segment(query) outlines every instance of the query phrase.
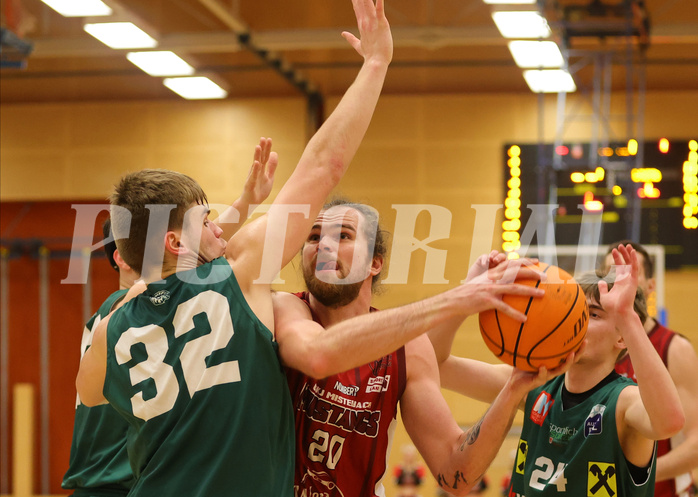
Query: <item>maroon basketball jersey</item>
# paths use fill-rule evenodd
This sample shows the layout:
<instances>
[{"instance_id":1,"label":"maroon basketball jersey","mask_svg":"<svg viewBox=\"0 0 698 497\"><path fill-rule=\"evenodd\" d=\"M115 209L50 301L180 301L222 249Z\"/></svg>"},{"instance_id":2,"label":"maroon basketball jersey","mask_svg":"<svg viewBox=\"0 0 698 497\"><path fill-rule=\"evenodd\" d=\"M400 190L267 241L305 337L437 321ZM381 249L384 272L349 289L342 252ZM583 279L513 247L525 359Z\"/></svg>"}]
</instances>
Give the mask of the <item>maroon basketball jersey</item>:
<instances>
[{"instance_id":1,"label":"maroon basketball jersey","mask_svg":"<svg viewBox=\"0 0 698 497\"><path fill-rule=\"evenodd\" d=\"M665 365L668 365L668 349L670 344L676 333L663 326L657 322L648 335L654 347L657 351ZM672 479L656 482L655 487L655 497L672 497L677 496L676 479ZM616 372L637 382L633 366L628 354L615 365ZM671 450L671 439L667 439L658 441L657 448L657 458L663 455ZM687 482L691 482L690 473L681 477Z\"/></svg>"},{"instance_id":2,"label":"maroon basketball jersey","mask_svg":"<svg viewBox=\"0 0 698 497\"><path fill-rule=\"evenodd\" d=\"M351 370L320 380L313 379L296 370L287 369L287 376L295 411L296 444L295 497L324 497L385 496L382 481L387 473L387 456L397 421L398 402L405 388L405 354L402 348L378 360ZM297 293L298 297L308 303L308 293Z\"/></svg>"}]
</instances>

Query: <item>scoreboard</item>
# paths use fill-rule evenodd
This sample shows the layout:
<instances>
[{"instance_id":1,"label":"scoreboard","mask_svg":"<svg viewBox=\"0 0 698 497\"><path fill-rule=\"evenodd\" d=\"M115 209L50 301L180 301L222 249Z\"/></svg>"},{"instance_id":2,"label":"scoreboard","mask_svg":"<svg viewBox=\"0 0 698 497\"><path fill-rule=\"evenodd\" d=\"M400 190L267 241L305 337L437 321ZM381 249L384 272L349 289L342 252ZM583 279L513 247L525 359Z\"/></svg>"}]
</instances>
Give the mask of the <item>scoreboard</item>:
<instances>
[{"instance_id":1,"label":"scoreboard","mask_svg":"<svg viewBox=\"0 0 698 497\"><path fill-rule=\"evenodd\" d=\"M698 265L698 147L696 140L663 138L659 140L648 140L640 147L633 139L626 143L614 143L601 147L587 143L543 144L506 144L503 151L504 163L505 220L503 224L502 249L506 252L517 252L521 241L540 244L575 245L580 242L583 215L596 214L601 218L600 244L608 244L623 239L634 239L643 244L664 245L667 268ZM532 204L551 204L554 233L546 235L546 241L534 239L522 240L521 236L531 218Z\"/></svg>"}]
</instances>

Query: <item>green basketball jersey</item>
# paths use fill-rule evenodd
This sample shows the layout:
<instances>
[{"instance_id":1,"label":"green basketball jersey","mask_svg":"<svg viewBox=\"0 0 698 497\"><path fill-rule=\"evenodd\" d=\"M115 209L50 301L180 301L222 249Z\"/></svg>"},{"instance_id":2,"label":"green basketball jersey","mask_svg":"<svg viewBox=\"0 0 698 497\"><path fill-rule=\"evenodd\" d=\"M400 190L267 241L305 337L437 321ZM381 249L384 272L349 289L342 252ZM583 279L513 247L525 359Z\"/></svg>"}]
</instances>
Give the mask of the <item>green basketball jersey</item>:
<instances>
[{"instance_id":1,"label":"green basketball jersey","mask_svg":"<svg viewBox=\"0 0 698 497\"><path fill-rule=\"evenodd\" d=\"M145 292L126 304L111 316L107 336L107 373L103 395L139 428L129 447L131 462L138 479L128 497L254 497L290 497L293 491L294 421L290 396L273 335L250 309L225 258L220 258L195 269L174 274L164 280L150 284Z\"/></svg>"},{"instance_id":2,"label":"green basketball jersey","mask_svg":"<svg viewBox=\"0 0 698 497\"><path fill-rule=\"evenodd\" d=\"M615 415L618 396L623 389L634 384L630 379L619 377L601 387L580 404L567 409L562 409L562 387L565 379L563 374L528 394L524 414L524 423L512 475L512 486L509 495L573 497L649 497L653 495L655 474L655 454L651 466L651 470L644 481L633 482L628 465L619 443Z\"/></svg>"},{"instance_id":3,"label":"green basketball jersey","mask_svg":"<svg viewBox=\"0 0 698 497\"><path fill-rule=\"evenodd\" d=\"M127 435L129 424L110 404L88 408L77 398L74 427L69 466L61 486L66 489L75 489L77 494L101 496L126 495L133 484L135 479L129 463L126 446ZM81 355L83 355L92 342L92 335L99 322L110 312L115 303L125 295L128 290L119 290L109 296L87 323L83 332Z\"/></svg>"}]
</instances>

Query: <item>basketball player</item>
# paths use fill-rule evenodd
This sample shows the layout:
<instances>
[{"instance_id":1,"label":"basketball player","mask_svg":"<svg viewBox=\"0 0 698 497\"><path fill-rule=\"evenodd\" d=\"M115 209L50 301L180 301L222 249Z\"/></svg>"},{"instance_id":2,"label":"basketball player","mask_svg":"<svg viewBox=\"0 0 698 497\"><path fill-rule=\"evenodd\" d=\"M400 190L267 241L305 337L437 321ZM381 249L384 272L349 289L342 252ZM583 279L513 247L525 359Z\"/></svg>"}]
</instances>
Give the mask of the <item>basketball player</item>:
<instances>
[{"instance_id":1,"label":"basketball player","mask_svg":"<svg viewBox=\"0 0 698 497\"><path fill-rule=\"evenodd\" d=\"M78 395L76 402L76 409L69 467L61 484L62 488L74 490L72 495L88 495L96 497L126 496L135 481L128 459L126 444L129 423L110 405L87 407L82 404ZM105 241L104 249L109 263L119 273L119 289L108 297L86 324L83 333L81 347L82 356L90 345L92 334L98 323L109 314L139 277L121 258L112 237L110 220L108 218L103 225L103 233Z\"/></svg>"},{"instance_id":2,"label":"basketball player","mask_svg":"<svg viewBox=\"0 0 698 497\"><path fill-rule=\"evenodd\" d=\"M663 326L649 315L643 327L666 366L679 393L686 418L684 428L678 436L658 441L655 497L688 497L695 494L695 488L691 472L698 467L698 380L698 357L690 341L683 336ZM619 245L630 244L636 250L640 264L637 283L647 297L656 290L653 263L646 250L640 244L628 241L621 241L611 245L605 260L605 268L608 272L613 262L611 251ZM617 372L636 381L632 361L626 356L619 360L615 367Z\"/></svg>"},{"instance_id":3,"label":"basketball player","mask_svg":"<svg viewBox=\"0 0 698 497\"><path fill-rule=\"evenodd\" d=\"M302 269L308 292L298 294L274 293L274 306L276 332L282 359L286 366L296 419L296 496L384 496L383 479L387 477L387 456L396 424L398 404L405 428L441 487L456 495L465 495L483 474L495 456L510 426L520 401L530 389L543 383L547 373L535 374L515 370L483 419L465 434L459 427L441 394L437 364L431 344L423 333L435 326L458 326L467 315L495 307L523 321L523 316L502 301L501 296L506 293L540 296L543 292L527 285L497 284L481 278L414 304L378 312L371 305L372 294L383 266L386 244L374 210L365 205L338 200L328 204L318 217L302 249ZM355 338L349 342L342 340L347 332Z\"/></svg>"},{"instance_id":4,"label":"basketball player","mask_svg":"<svg viewBox=\"0 0 698 497\"><path fill-rule=\"evenodd\" d=\"M392 55L392 39L382 0L352 0L361 39L346 32L342 34L364 59L360 72L338 105L308 144L296 168L275 199L271 211L241 228L227 243L220 238L221 229L209 220L205 194L192 178L169 171L149 169L124 176L112 197L112 223L120 254L148 282L148 288L102 321L97 327L92 344L82 359L77 384L81 400L89 406L108 401L138 429L129 454L137 479L129 497L175 496L242 496L290 497L293 493L293 415L287 383L277 355L270 285L276 273L297 254L329 192L337 185L358 148L372 116ZM148 211L156 218L166 212L169 222L148 226ZM275 152L261 160L276 164ZM269 265L264 256L279 259Z\"/></svg>"},{"instance_id":5,"label":"basketball player","mask_svg":"<svg viewBox=\"0 0 698 497\"><path fill-rule=\"evenodd\" d=\"M614 283L593 275L585 275L578 280L587 298L590 309L590 318L585 345L567 372L528 394L523 405L524 421L509 492L510 496L564 495L585 497L610 496L652 496L654 491L656 440L671 436L682 428L684 417L678 394L669 374L644 331L642 323L646 315L644 299L637 289L639 265L636 253L630 245L613 249L613 260L618 267ZM441 366L443 386L480 400L491 399L496 395L510 372L511 367L450 356ZM637 384L615 372L615 361L626 349L636 366Z\"/></svg>"},{"instance_id":6,"label":"basketball player","mask_svg":"<svg viewBox=\"0 0 698 497\"><path fill-rule=\"evenodd\" d=\"M63 479L62 488L75 490L73 495L87 495L95 497L125 496L133 485L135 479L129 463L126 446L127 434L130 424L109 404L87 407L81 403L79 397L77 401L69 467ZM251 207L262 203L270 194L273 184L275 169L262 167L262 154L269 155L271 143L267 140L262 140L255 150L255 159L244 185L242 194L231 206L238 214L235 219L231 210L222 214L231 221L226 223L231 233L236 232L247 217ZM119 290L110 295L90 319L84 328L81 346L81 357L91 344L93 332L99 322L115 308L138 279L140 275L124 262L117 249L111 230L111 222L109 218L103 223L104 248L109 264L119 273Z\"/></svg>"}]
</instances>

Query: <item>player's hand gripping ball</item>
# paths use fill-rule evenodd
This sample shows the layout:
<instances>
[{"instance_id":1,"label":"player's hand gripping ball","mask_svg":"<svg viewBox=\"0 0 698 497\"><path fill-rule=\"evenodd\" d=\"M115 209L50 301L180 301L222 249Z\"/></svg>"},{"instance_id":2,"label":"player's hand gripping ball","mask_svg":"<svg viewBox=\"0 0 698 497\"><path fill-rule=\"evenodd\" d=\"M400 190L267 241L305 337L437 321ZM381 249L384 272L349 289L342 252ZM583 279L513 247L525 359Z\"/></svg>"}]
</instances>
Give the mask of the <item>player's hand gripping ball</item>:
<instances>
[{"instance_id":1,"label":"player's hand gripping ball","mask_svg":"<svg viewBox=\"0 0 698 497\"><path fill-rule=\"evenodd\" d=\"M569 354L580 347L586 335L589 313L586 298L581 288L569 273L556 266L552 266L541 262L536 266L548 276L544 282L533 279L517 279L517 283L536 286L545 290L544 297L529 297L513 295L504 295L503 300L527 316L527 320L521 323L494 309L479 313L479 323L482 336L487 346L500 360L521 370L536 371L543 366L551 370L560 365Z\"/></svg>"}]
</instances>

